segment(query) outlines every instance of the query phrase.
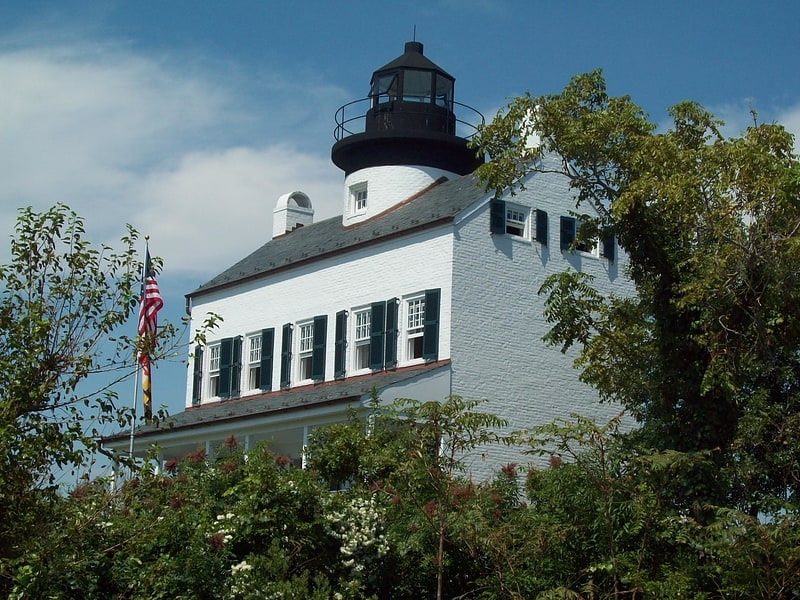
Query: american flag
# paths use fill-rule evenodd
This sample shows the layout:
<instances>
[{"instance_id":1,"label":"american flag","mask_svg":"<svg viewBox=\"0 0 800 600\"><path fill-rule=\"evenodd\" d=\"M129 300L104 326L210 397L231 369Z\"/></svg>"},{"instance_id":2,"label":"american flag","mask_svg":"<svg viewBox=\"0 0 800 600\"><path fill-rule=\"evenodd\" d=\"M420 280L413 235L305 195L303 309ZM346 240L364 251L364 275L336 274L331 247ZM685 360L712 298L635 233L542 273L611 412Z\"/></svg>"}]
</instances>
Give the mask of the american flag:
<instances>
[{"instance_id":1,"label":"american flag","mask_svg":"<svg viewBox=\"0 0 800 600\"><path fill-rule=\"evenodd\" d=\"M146 420L150 420L152 416L150 353L155 348L157 329L157 313L163 306L163 301L153 272L151 267L149 247L147 247L143 273L143 279L140 297L140 308L138 322L139 345L138 360L141 367L142 377L144 411Z\"/></svg>"}]
</instances>

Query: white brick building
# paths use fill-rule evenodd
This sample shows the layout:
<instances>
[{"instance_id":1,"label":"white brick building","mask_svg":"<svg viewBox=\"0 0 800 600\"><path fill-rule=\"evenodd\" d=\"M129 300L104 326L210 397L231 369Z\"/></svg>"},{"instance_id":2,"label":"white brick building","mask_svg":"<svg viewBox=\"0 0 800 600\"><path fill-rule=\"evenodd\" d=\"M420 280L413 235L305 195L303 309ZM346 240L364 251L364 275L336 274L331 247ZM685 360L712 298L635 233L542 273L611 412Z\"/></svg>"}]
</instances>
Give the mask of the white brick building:
<instances>
[{"instance_id":1,"label":"white brick building","mask_svg":"<svg viewBox=\"0 0 800 600\"><path fill-rule=\"evenodd\" d=\"M490 401L481 408L507 419L515 430L578 412L606 419L618 408L599 404L595 393L579 382L571 357L544 345L543 298L536 293L547 276L571 268L591 273L600 289L621 294L630 293L630 283L623 276L625 258L609 239L583 251L570 249L576 221L568 216L576 204L565 179L557 174L533 174L516 196L499 199L479 188L471 173L481 162L458 133L452 78L422 55L422 44L410 42L402 56L374 73L367 111L359 114L356 103L340 108L333 160L345 173L341 216L314 223L312 199L298 191L277 199L271 240L190 294L193 330L212 311L225 319L204 346L193 349L186 389L186 408L167 431L144 427L136 435L137 451L157 442L164 458L180 457L203 446L208 452L232 434L247 447L264 440L299 463L309 430L321 425L346 419L349 408L363 406L374 386L386 403L398 397L442 400L449 394ZM497 448L475 471L522 459L513 449ZM125 453L128 439L125 433L106 439L106 445Z\"/></svg>"}]
</instances>

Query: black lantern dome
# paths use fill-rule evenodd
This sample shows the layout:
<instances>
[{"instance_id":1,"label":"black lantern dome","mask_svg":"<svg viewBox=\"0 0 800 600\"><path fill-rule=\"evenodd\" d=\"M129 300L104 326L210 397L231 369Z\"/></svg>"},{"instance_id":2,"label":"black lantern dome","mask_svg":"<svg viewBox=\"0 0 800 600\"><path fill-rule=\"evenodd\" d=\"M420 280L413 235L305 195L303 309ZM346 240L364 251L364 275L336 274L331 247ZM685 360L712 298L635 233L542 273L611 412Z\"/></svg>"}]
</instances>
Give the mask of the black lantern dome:
<instances>
[{"instance_id":1,"label":"black lantern dome","mask_svg":"<svg viewBox=\"0 0 800 600\"><path fill-rule=\"evenodd\" d=\"M420 165L438 168L461 175L470 173L484 161L467 144L467 138L458 136L457 129L462 126L473 133L478 122L483 123L483 117L475 110L454 101L454 78L423 55L423 44L413 41L405 43L405 53L373 73L368 97L342 106L337 112L336 142L332 149L332 161L348 175L363 168L390 165ZM474 124L456 119L455 106L472 112Z\"/></svg>"}]
</instances>

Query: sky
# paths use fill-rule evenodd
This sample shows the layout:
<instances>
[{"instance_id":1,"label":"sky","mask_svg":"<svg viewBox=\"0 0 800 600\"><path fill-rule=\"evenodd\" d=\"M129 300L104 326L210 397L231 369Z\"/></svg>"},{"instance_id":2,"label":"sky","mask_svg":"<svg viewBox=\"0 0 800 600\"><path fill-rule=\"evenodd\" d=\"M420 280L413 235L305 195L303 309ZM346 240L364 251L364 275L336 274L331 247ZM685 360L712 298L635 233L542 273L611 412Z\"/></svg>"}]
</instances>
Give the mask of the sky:
<instances>
[{"instance_id":1,"label":"sky","mask_svg":"<svg viewBox=\"0 0 800 600\"><path fill-rule=\"evenodd\" d=\"M312 199L316 220L341 214L344 174L329 161L337 107L367 95L372 72L402 54L405 41L423 42L425 55L456 78L455 99L480 111L488 120L515 95L559 93L573 75L602 68L611 95L629 95L656 123L665 124L669 105L695 99L727 123L726 133L737 136L752 121L751 108L762 122L778 122L800 135L800 3L795 0L620 1L464 0L409 0L400 3L248 0L210 1L157 1L0 0L0 261L7 262L17 209L29 205L41 211L61 201L85 218L89 240L117 245L127 222L149 238L151 252L165 260L159 283L166 304L159 317L177 324L184 313L184 295L268 241L274 204L282 194L301 190ZM160 363L153 373L154 402L178 413L185 403L185 346L176 358Z\"/></svg>"}]
</instances>

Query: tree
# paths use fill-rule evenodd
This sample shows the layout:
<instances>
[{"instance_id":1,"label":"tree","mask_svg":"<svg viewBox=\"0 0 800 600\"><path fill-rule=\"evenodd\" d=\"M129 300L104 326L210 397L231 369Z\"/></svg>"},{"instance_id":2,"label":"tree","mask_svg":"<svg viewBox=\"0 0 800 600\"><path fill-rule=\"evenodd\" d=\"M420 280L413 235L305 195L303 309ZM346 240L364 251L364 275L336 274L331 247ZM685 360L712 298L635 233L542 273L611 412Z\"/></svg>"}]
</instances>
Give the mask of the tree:
<instances>
[{"instance_id":1,"label":"tree","mask_svg":"<svg viewBox=\"0 0 800 600\"><path fill-rule=\"evenodd\" d=\"M441 401L420 401L399 398L388 406L381 406L374 391L367 423L359 421L355 413L348 424L334 425L316 431L311 436L307 454L309 466L335 487L346 481L352 484L351 491L365 490L391 506L387 536L393 562L383 575L383 585L399 597L431 596L440 599L457 595L472 584L471 578L480 570L465 566L476 563L475 527L483 498L500 497L494 488L475 485L467 472L466 461L479 451L485 451L491 444L512 443L511 436L503 436L495 431L507 425L506 421L492 414L477 410L480 401L466 400L459 396L450 396Z\"/></svg>"},{"instance_id":2,"label":"tree","mask_svg":"<svg viewBox=\"0 0 800 600\"><path fill-rule=\"evenodd\" d=\"M545 153L559 157L557 171L568 178L576 196L576 210L589 203L599 216L582 215L585 224L578 239L614 235L629 258L629 275L637 289L634 297L604 299L595 292L587 275L566 273L548 278L540 292L547 295L546 317L554 325L546 340L565 349L577 343L582 379L596 388L602 399L620 401L642 424L643 441L659 449L713 452L717 477L698 476L698 501L732 502L752 513L800 499L800 444L798 379L800 375L800 279L795 275L800 253L800 164L792 151L793 137L779 125L754 123L741 137L727 138L720 131L721 123L696 103L684 102L671 108L672 128L661 134L628 96L609 97L600 71L574 77L560 95L518 97L475 137L475 141L492 159L478 171L487 188L501 192L536 183L533 175L549 163L531 160ZM541 145L528 144L537 135Z\"/></svg>"},{"instance_id":3,"label":"tree","mask_svg":"<svg viewBox=\"0 0 800 600\"><path fill-rule=\"evenodd\" d=\"M0 267L0 575L4 575L7 563L21 552L22 542L33 537L50 522L48 516L58 488L54 469L85 468L94 454L100 450L99 433L104 424L133 425L131 410L117 406L111 384L135 373L133 336L120 336L115 346L111 336L125 323L137 307L142 266L136 251L137 232L128 225L121 252L107 246L93 247L85 238L84 220L66 206L59 204L39 214L29 207L20 210L12 242L10 263ZM174 349L175 329L168 324L161 329L162 354ZM100 389L92 388L86 379L101 372L106 373Z\"/></svg>"}]
</instances>

